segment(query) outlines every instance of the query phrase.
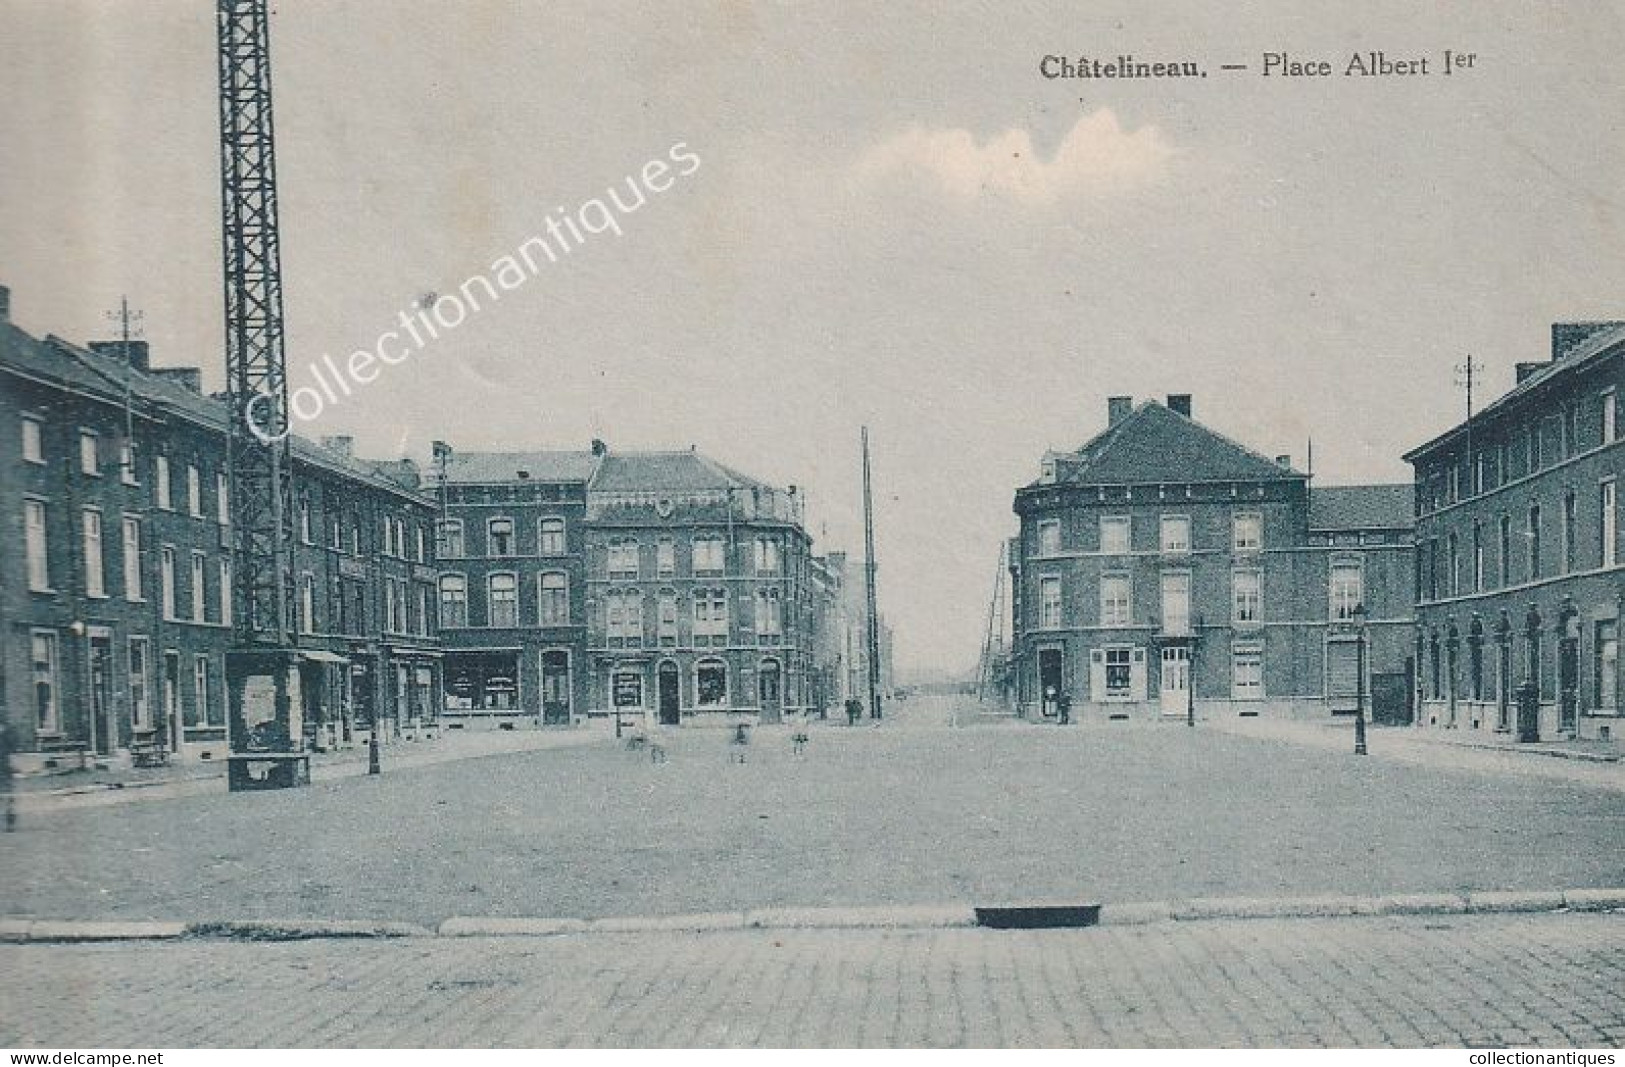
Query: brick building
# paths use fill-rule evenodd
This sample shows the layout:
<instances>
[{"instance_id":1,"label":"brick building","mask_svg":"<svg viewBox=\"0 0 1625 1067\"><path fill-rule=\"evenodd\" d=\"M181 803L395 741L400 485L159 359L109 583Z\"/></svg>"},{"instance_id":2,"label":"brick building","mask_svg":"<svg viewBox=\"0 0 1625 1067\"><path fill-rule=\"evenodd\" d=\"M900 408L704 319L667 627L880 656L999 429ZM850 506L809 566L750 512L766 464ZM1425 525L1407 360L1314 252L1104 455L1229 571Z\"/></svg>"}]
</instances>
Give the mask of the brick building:
<instances>
[{"instance_id":1,"label":"brick building","mask_svg":"<svg viewBox=\"0 0 1625 1067\"><path fill-rule=\"evenodd\" d=\"M0 697L24 766L98 758L223 758L226 753L225 653L232 643L231 542L226 492L224 403L203 394L197 368L153 366L143 341L76 346L57 337L35 338L10 322L8 292L0 286L0 440L0 539L10 550L0 554ZM379 721L393 734L433 720L438 653L431 611L433 501L418 493L412 465L361 462L340 438L325 447L295 440L293 473L296 504L292 611L300 639L306 739L316 747L345 744L356 727Z\"/></svg>"},{"instance_id":2,"label":"brick building","mask_svg":"<svg viewBox=\"0 0 1625 1067\"><path fill-rule=\"evenodd\" d=\"M1054 698L1065 692L1079 716L1185 715L1192 696L1202 711L1248 714L1352 711L1365 665L1364 690L1379 715L1403 718L1409 701L1412 553L1409 486L1369 486L1311 489L1309 476L1236 443L1193 421L1190 396L1175 395L1166 404L1111 398L1106 428L1077 451L1046 455L1040 478L1015 493L1021 532L1011 547L1015 693L1019 709L1029 717L1054 713ZM1356 626L1356 606L1366 611L1365 643Z\"/></svg>"},{"instance_id":3,"label":"brick building","mask_svg":"<svg viewBox=\"0 0 1625 1067\"><path fill-rule=\"evenodd\" d=\"M1621 677L1618 649L1625 575L1619 517L1619 483L1625 463L1618 403L1625 379L1625 322L1554 324L1551 361L1518 364L1516 387L1472 417L1407 454L1415 474L1418 597L1416 643L1421 721L1426 726L1522 734L1528 739L1619 737ZM1526 730L1518 731L1519 690L1526 686L1536 699L1536 714Z\"/></svg>"}]
</instances>

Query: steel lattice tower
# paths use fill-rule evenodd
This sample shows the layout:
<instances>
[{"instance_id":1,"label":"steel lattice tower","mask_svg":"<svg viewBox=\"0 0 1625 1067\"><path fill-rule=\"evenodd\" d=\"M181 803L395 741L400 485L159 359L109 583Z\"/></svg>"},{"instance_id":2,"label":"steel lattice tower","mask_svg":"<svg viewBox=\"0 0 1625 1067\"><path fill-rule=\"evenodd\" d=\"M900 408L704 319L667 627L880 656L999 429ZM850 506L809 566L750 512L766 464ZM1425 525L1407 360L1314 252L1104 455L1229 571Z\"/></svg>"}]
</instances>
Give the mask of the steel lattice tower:
<instances>
[{"instance_id":1,"label":"steel lattice tower","mask_svg":"<svg viewBox=\"0 0 1625 1067\"><path fill-rule=\"evenodd\" d=\"M242 648L289 649L294 643L288 613L291 602L291 474L282 290L278 227L267 0L217 0L221 149L225 354L231 421L228 438L229 512L233 534L235 644Z\"/></svg>"}]
</instances>

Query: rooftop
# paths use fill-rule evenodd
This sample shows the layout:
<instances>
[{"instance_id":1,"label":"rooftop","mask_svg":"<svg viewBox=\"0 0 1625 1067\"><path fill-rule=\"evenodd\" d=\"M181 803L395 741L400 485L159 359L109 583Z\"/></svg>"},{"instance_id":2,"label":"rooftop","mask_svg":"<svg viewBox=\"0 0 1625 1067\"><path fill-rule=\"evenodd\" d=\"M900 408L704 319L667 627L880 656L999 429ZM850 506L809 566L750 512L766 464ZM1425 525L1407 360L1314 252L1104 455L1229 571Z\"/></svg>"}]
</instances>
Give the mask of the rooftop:
<instances>
[{"instance_id":1,"label":"rooftop","mask_svg":"<svg viewBox=\"0 0 1625 1067\"><path fill-rule=\"evenodd\" d=\"M1250 449L1157 402L1147 401L1074 452L1056 455L1056 482L1060 484L1108 485L1304 479L1305 475Z\"/></svg>"},{"instance_id":2,"label":"rooftop","mask_svg":"<svg viewBox=\"0 0 1625 1067\"><path fill-rule=\"evenodd\" d=\"M1410 528L1414 525L1414 488L1410 483L1369 485L1314 487L1310 491L1309 526L1311 530L1360 530Z\"/></svg>"}]
</instances>

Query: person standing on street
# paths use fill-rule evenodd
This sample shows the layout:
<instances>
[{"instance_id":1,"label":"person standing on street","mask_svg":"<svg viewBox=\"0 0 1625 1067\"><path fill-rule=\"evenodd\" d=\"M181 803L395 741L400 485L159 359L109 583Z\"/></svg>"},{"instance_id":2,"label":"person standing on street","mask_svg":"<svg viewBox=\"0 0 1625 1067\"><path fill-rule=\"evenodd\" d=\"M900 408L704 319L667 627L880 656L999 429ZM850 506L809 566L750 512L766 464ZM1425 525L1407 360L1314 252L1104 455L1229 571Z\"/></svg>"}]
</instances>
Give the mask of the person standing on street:
<instances>
[{"instance_id":1,"label":"person standing on street","mask_svg":"<svg viewBox=\"0 0 1625 1067\"><path fill-rule=\"evenodd\" d=\"M1060 725L1068 725L1070 721L1071 699L1069 694L1063 692L1058 695L1056 702L1058 717L1058 721Z\"/></svg>"}]
</instances>

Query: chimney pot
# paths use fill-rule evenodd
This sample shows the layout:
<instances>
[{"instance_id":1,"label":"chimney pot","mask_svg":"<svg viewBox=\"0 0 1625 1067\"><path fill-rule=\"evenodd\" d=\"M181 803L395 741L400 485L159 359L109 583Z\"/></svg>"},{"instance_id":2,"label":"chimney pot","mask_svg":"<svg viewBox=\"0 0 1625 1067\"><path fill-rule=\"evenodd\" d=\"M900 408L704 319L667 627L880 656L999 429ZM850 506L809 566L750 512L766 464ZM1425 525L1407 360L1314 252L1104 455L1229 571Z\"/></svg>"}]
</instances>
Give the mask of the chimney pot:
<instances>
[{"instance_id":1,"label":"chimney pot","mask_svg":"<svg viewBox=\"0 0 1625 1067\"><path fill-rule=\"evenodd\" d=\"M1192 394L1168 394L1166 400L1166 406L1171 410L1187 418L1192 417Z\"/></svg>"},{"instance_id":2,"label":"chimney pot","mask_svg":"<svg viewBox=\"0 0 1625 1067\"><path fill-rule=\"evenodd\" d=\"M1108 426L1115 426L1132 413L1133 405L1133 396L1114 396L1108 398Z\"/></svg>"}]
</instances>

